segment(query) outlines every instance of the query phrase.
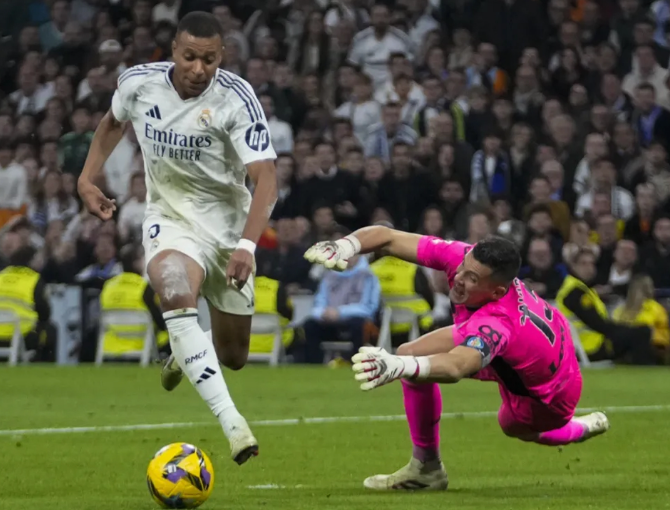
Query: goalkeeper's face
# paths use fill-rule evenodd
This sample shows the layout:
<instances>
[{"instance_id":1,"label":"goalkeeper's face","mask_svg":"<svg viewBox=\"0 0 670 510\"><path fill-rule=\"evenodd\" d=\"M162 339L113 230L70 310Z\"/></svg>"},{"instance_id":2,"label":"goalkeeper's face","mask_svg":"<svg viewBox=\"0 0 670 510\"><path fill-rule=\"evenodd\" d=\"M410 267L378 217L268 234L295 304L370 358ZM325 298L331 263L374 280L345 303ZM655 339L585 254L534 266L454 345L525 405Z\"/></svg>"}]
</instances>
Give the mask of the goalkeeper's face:
<instances>
[{"instance_id":1,"label":"goalkeeper's face","mask_svg":"<svg viewBox=\"0 0 670 510\"><path fill-rule=\"evenodd\" d=\"M475 309L480 307L489 302L497 300L504 295L507 289L499 284L500 282L492 278L492 269L481 263L475 259L472 253L468 253L459 267L455 276L454 281L449 293L449 297L452 303L456 305L463 305Z\"/></svg>"}]
</instances>

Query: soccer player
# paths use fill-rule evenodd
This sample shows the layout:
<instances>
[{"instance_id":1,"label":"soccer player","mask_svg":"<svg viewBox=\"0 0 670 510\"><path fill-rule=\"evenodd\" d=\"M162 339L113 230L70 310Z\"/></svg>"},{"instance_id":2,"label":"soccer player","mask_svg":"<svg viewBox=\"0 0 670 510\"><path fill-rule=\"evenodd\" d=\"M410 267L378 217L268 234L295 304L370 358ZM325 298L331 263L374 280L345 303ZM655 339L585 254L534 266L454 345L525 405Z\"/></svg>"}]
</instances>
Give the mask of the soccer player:
<instances>
[{"instance_id":1,"label":"soccer player","mask_svg":"<svg viewBox=\"0 0 670 510\"><path fill-rule=\"evenodd\" d=\"M363 390L369 390L402 378L405 408L413 444L413 454L409 464L393 474L372 476L364 481L365 487L378 490L397 489L413 490L420 489L445 490L448 484L447 475L439 455L439 424L442 408L441 398L437 383L455 383L466 377L498 383L502 401L497 420L507 436L546 445L562 445L583 441L609 429L608 417L598 412L578 418L573 417L581 392L582 380L567 320L554 308L537 296L515 277L520 267L520 254L513 243L498 237L490 237L474 245L396 231L385 227L375 226L361 229L338 241L318 243L306 252L306 258L330 268L343 269L351 256L360 253L377 252L447 272L455 325L432 332L399 348L396 356L380 348L364 347L353 358L355 375Z\"/></svg>"},{"instance_id":2,"label":"soccer player","mask_svg":"<svg viewBox=\"0 0 670 510\"><path fill-rule=\"evenodd\" d=\"M242 369L248 357L251 320L254 309L253 289L254 253L257 242L266 225L277 196L274 152L262 108L249 84L235 75L219 69L222 58L222 30L216 18L205 12L191 12L180 21L172 47L174 63L154 63L132 67L119 77L111 108L97 128L84 169L78 183L78 191L88 210L105 221L111 218L116 206L96 185L102 166L121 138L127 121L132 123L144 157L148 200L143 226L148 278L160 299L173 353L162 371L162 385L171 391L185 374L218 419L230 443L232 457L239 465L258 453L258 444L245 420L236 408L225 382L218 362L233 370ZM212 331L205 333L198 324L197 299L200 294L208 300ZM255 186L253 199L244 184L247 171Z\"/></svg>"}]
</instances>

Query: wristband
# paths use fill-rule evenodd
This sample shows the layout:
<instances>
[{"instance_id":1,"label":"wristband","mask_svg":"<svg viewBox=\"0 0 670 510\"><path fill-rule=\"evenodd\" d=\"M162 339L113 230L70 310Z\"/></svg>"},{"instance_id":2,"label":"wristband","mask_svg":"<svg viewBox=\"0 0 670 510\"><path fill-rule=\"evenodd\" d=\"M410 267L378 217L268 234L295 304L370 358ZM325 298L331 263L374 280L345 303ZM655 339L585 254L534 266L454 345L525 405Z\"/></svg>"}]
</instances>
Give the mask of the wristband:
<instances>
[{"instance_id":1,"label":"wristband","mask_svg":"<svg viewBox=\"0 0 670 510\"><path fill-rule=\"evenodd\" d=\"M247 239L242 238L238 241L236 249L241 249L246 251L253 255L254 255L256 247L255 243Z\"/></svg>"},{"instance_id":2,"label":"wristband","mask_svg":"<svg viewBox=\"0 0 670 510\"><path fill-rule=\"evenodd\" d=\"M430 373L430 360L428 356L422 356L418 357L410 356L398 356L402 359L404 367L404 371L401 377L404 379L413 380L422 380L428 377Z\"/></svg>"},{"instance_id":3,"label":"wristband","mask_svg":"<svg viewBox=\"0 0 670 510\"><path fill-rule=\"evenodd\" d=\"M356 237L352 235L348 235L335 243L340 246L342 255L345 260L347 260L360 252L361 246L360 241Z\"/></svg>"}]
</instances>

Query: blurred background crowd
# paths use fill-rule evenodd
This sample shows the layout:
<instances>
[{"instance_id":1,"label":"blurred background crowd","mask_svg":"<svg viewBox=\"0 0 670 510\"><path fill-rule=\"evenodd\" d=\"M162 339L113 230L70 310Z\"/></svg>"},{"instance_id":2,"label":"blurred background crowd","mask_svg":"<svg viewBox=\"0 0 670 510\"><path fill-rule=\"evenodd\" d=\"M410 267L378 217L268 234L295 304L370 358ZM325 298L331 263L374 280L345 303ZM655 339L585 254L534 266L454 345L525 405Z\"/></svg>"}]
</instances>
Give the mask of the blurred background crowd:
<instances>
[{"instance_id":1,"label":"blurred background crowd","mask_svg":"<svg viewBox=\"0 0 670 510\"><path fill-rule=\"evenodd\" d=\"M579 327L587 353L593 359L623 359L644 364L664 361L670 339L663 299L670 295L670 74L670 0L399 0L383 2L360 0L2 0L0 10L0 267L28 267L39 276L40 285L62 283L99 288L120 273L141 271L141 226L146 194L141 153L131 126L105 166L100 188L120 205L115 219L104 224L83 211L75 189L96 125L109 107L119 74L135 64L169 60L178 19L192 10L209 10L220 20L226 35L224 68L248 80L265 110L278 160L279 200L257 256L260 285L276 282L280 290L277 300L289 320L291 296L315 292L314 310L304 328L306 338L347 336L359 344L375 333L381 297L420 296L408 306L424 319L422 330L451 320L444 276L391 262L358 260L343 275L324 274L301 258L306 246L373 223L473 244L493 232L517 241L524 257L521 278L538 294L555 302ZM312 362L321 356L308 347L295 356ZM348 290L341 296L339 279L348 281Z\"/></svg>"}]
</instances>

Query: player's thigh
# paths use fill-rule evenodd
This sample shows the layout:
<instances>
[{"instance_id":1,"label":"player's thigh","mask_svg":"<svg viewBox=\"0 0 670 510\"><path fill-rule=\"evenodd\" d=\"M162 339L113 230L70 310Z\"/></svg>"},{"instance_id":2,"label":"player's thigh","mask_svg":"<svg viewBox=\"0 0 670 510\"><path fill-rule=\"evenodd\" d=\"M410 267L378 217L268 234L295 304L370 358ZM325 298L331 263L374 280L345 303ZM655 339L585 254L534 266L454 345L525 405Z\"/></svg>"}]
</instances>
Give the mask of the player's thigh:
<instances>
[{"instance_id":1,"label":"player's thigh","mask_svg":"<svg viewBox=\"0 0 670 510\"><path fill-rule=\"evenodd\" d=\"M570 421L572 415L530 397L512 394L504 387L500 385L500 391L502 403L498 413L498 419L501 429L507 436L517 438L524 441L535 441L540 433L561 428Z\"/></svg>"},{"instance_id":2,"label":"player's thigh","mask_svg":"<svg viewBox=\"0 0 670 510\"><path fill-rule=\"evenodd\" d=\"M227 250L204 248L207 274L200 293L208 300L212 325L212 338L220 361L226 366L232 369L239 369L244 366L248 358L251 324L251 318L254 312L254 276L252 275L242 289L238 289L235 285L228 285L226 269L232 251Z\"/></svg>"},{"instance_id":3,"label":"player's thigh","mask_svg":"<svg viewBox=\"0 0 670 510\"><path fill-rule=\"evenodd\" d=\"M244 367L247 361L249 352L251 325L252 315L238 315L226 312L218 309L209 302L209 307L212 330L212 338L219 361L225 366L233 370L238 370Z\"/></svg>"},{"instance_id":4,"label":"player's thigh","mask_svg":"<svg viewBox=\"0 0 670 510\"><path fill-rule=\"evenodd\" d=\"M201 251L198 246L198 242L186 228L166 218L154 215L146 218L143 227L143 241L147 266L147 273L152 287L159 297L163 310L170 310L178 308L195 308L201 285L205 275L204 263Z\"/></svg>"},{"instance_id":5,"label":"player's thigh","mask_svg":"<svg viewBox=\"0 0 670 510\"><path fill-rule=\"evenodd\" d=\"M450 352L454 348L453 329L453 325L430 332L411 342L401 345L397 351L397 355L423 356L427 356L435 354Z\"/></svg>"}]
</instances>

